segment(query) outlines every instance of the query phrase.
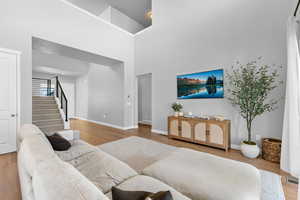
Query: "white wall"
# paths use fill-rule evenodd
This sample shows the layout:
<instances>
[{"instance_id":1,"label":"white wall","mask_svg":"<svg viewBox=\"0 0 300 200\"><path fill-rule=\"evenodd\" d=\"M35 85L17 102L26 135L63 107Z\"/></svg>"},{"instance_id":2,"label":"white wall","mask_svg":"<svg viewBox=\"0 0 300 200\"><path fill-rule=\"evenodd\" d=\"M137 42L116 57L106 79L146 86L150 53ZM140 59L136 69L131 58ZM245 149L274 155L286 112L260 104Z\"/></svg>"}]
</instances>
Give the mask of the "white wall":
<instances>
[{"instance_id":1,"label":"white wall","mask_svg":"<svg viewBox=\"0 0 300 200\"><path fill-rule=\"evenodd\" d=\"M110 6L108 7L98 16L117 26L133 34L134 34L144 29L145 27L133 19L129 17L123 13L116 9Z\"/></svg>"},{"instance_id":2,"label":"white wall","mask_svg":"<svg viewBox=\"0 0 300 200\"><path fill-rule=\"evenodd\" d=\"M112 66L104 66L93 64L91 64L90 69L88 75L88 120L98 121L122 127L124 126L123 120L124 116L123 107L122 101L123 103L124 90L123 85L124 77L124 69L122 65Z\"/></svg>"},{"instance_id":3,"label":"white wall","mask_svg":"<svg viewBox=\"0 0 300 200\"><path fill-rule=\"evenodd\" d=\"M88 89L88 74L86 74L76 79L76 93L75 91L76 97L76 101L75 116L81 118L87 119L88 117L88 98L89 94Z\"/></svg>"},{"instance_id":4,"label":"white wall","mask_svg":"<svg viewBox=\"0 0 300 200\"><path fill-rule=\"evenodd\" d=\"M135 36L135 46L136 74L152 73L152 96L153 101L152 118L153 129L167 131L167 116L171 114L170 104L176 101L176 74L208 70L215 67L228 69L237 60L244 62L251 61L259 56L263 56L267 64L276 64L286 66L286 22L288 17L293 11L296 1L266 0L251 0L231 0L223 1L213 0L195 1L167 0L163 1L153 0L153 23L152 27ZM197 100L183 100L184 111L191 111L196 114L206 114L211 115L222 114L232 121L232 143L237 144L246 137L246 130L244 122L226 99L199 99ZM280 138L282 129L283 109L283 101L277 110L257 118L254 122L254 134ZM276 92L275 96L280 97L285 95L283 87ZM285 71L281 76L285 78Z\"/></svg>"},{"instance_id":5,"label":"white wall","mask_svg":"<svg viewBox=\"0 0 300 200\"><path fill-rule=\"evenodd\" d=\"M109 6L98 16L105 20L109 22L111 22L111 9L112 11L111 6Z\"/></svg>"},{"instance_id":6,"label":"white wall","mask_svg":"<svg viewBox=\"0 0 300 200\"><path fill-rule=\"evenodd\" d=\"M59 75L59 80L62 86L64 92L68 101L68 117L71 118L75 117L75 112L76 98L75 100L76 95L75 90L76 92L76 80L74 77L60 76Z\"/></svg>"},{"instance_id":7,"label":"white wall","mask_svg":"<svg viewBox=\"0 0 300 200\"><path fill-rule=\"evenodd\" d=\"M137 77L138 79L138 121L143 123L150 124L152 123L152 75L150 74L144 74L146 75L141 75Z\"/></svg>"},{"instance_id":8,"label":"white wall","mask_svg":"<svg viewBox=\"0 0 300 200\"><path fill-rule=\"evenodd\" d=\"M144 26L140 24L136 21L124 14L118 10L112 7L111 8L111 23L115 24L116 25L125 30L129 31L129 32L134 34L144 29L145 28Z\"/></svg>"},{"instance_id":9,"label":"white wall","mask_svg":"<svg viewBox=\"0 0 300 200\"><path fill-rule=\"evenodd\" d=\"M114 66L104 66L96 64L90 64L89 70L87 74L76 79L76 85L76 116L90 120L108 124L119 127L124 127L124 109L123 105L124 89L124 69L123 64L119 64Z\"/></svg>"},{"instance_id":10,"label":"white wall","mask_svg":"<svg viewBox=\"0 0 300 200\"><path fill-rule=\"evenodd\" d=\"M30 123L32 120L32 97L31 93L32 77L32 36L89 52L118 60L124 62L125 75L124 80L124 99L123 103L124 109L124 124L130 127L133 123L133 107L129 105L125 102L126 96L134 94L134 42L132 35L113 26L96 17L89 15L88 13L71 6L63 0L43 0L45 1L33 0L22 1L14 0L5 0L1 3L0 10L0 47L17 50L22 52L21 61L21 123Z\"/></svg>"},{"instance_id":11,"label":"white wall","mask_svg":"<svg viewBox=\"0 0 300 200\"><path fill-rule=\"evenodd\" d=\"M70 2L96 15L98 15L104 11L109 5L106 0L67 0Z\"/></svg>"}]
</instances>

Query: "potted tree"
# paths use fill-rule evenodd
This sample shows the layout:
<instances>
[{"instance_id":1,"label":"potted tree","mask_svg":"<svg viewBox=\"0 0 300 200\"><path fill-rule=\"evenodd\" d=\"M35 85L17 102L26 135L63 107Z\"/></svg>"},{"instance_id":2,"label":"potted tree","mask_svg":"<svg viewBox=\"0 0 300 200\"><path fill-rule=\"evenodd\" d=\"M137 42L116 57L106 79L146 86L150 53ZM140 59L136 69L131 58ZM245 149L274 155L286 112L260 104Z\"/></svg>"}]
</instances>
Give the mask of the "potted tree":
<instances>
[{"instance_id":1,"label":"potted tree","mask_svg":"<svg viewBox=\"0 0 300 200\"><path fill-rule=\"evenodd\" d=\"M176 102L171 105L173 106L171 106L174 112L174 116L179 117L177 116L182 116L183 114L181 111L183 107L183 105L181 104L182 103Z\"/></svg>"},{"instance_id":2,"label":"potted tree","mask_svg":"<svg viewBox=\"0 0 300 200\"><path fill-rule=\"evenodd\" d=\"M232 68L232 73L227 73L228 83L228 92L229 96L227 97L234 107L238 107L240 115L246 120L248 136L247 140L242 141L241 146L241 151L243 155L249 158L256 158L259 154L260 151L258 146L255 141L252 140L252 127L253 121L257 116L261 115L266 112L269 112L275 109L279 99L274 99L270 98L270 93L282 83L282 81L276 81L279 75L278 70L278 66L272 66L261 64L261 58L258 58L258 60L245 64L240 64L238 61Z\"/></svg>"}]
</instances>

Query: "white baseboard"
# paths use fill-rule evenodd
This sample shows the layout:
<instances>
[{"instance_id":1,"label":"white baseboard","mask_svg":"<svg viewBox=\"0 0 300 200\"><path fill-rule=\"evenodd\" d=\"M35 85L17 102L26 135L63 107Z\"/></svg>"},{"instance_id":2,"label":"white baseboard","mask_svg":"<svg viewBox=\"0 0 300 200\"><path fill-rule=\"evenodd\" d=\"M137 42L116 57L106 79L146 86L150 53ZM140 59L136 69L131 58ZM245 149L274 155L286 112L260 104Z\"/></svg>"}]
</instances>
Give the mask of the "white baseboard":
<instances>
[{"instance_id":1,"label":"white baseboard","mask_svg":"<svg viewBox=\"0 0 300 200\"><path fill-rule=\"evenodd\" d=\"M134 125L136 126L123 127L123 131L124 130L137 129L138 127L138 125Z\"/></svg>"},{"instance_id":2,"label":"white baseboard","mask_svg":"<svg viewBox=\"0 0 300 200\"><path fill-rule=\"evenodd\" d=\"M137 128L137 126L126 127L118 126L120 125L115 125L110 123L98 121L86 119L87 118L78 117L74 117L74 118L90 122L101 125L106 126L113 128L114 128L122 130L126 130L133 129Z\"/></svg>"},{"instance_id":3,"label":"white baseboard","mask_svg":"<svg viewBox=\"0 0 300 200\"><path fill-rule=\"evenodd\" d=\"M166 131L155 129L151 129L151 132L160 134L165 135L167 135L169 133Z\"/></svg>"},{"instance_id":4,"label":"white baseboard","mask_svg":"<svg viewBox=\"0 0 300 200\"><path fill-rule=\"evenodd\" d=\"M149 125L152 125L152 121L146 120L142 120L144 121L139 121L138 123Z\"/></svg>"},{"instance_id":5,"label":"white baseboard","mask_svg":"<svg viewBox=\"0 0 300 200\"><path fill-rule=\"evenodd\" d=\"M232 144L231 145L231 149L240 150L240 145Z\"/></svg>"}]
</instances>

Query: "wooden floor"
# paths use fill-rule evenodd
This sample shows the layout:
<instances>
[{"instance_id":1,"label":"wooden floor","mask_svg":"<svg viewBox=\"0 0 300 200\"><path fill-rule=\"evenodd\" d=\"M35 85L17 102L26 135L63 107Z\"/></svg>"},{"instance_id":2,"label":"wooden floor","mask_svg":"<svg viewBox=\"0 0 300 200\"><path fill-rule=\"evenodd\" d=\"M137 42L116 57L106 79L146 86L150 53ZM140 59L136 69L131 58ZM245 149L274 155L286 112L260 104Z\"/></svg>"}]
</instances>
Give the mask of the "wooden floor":
<instances>
[{"instance_id":1,"label":"wooden floor","mask_svg":"<svg viewBox=\"0 0 300 200\"><path fill-rule=\"evenodd\" d=\"M93 145L97 145L113 141L135 135L138 136L174 146L190 148L202 152L206 152L223 157L248 163L253 165L260 169L271 171L282 176L282 179L286 200L297 200L297 185L289 183L287 183L285 178L287 174L281 171L278 164L271 163L260 158L256 159L248 159L242 156L238 150L231 150L227 152L222 150L216 149L170 139L164 136L152 133L150 127L142 125L137 129L125 131L103 126L89 122L80 120L71 120L71 129L80 130L82 139ZM13 154L0 155L0 200L20 200L19 184L18 179L17 168L16 153L11 153Z\"/></svg>"}]
</instances>

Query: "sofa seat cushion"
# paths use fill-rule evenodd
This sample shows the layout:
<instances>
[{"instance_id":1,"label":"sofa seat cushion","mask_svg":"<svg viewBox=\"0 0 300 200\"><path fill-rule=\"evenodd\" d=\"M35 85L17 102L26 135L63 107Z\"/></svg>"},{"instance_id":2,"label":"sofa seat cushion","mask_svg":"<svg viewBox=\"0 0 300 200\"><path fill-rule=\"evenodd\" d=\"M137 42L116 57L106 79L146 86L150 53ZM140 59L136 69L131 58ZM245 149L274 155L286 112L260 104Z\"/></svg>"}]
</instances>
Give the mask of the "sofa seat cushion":
<instances>
[{"instance_id":1,"label":"sofa seat cushion","mask_svg":"<svg viewBox=\"0 0 300 200\"><path fill-rule=\"evenodd\" d=\"M102 151L98 149L96 151L90 152L68 162L72 165L91 181L101 190L105 193L109 191L112 187L117 185L129 178L137 175L137 172L121 161Z\"/></svg>"},{"instance_id":2,"label":"sofa seat cushion","mask_svg":"<svg viewBox=\"0 0 300 200\"><path fill-rule=\"evenodd\" d=\"M85 177L81 174L72 166L60 160L59 162L46 162L42 163L38 166L36 171L34 172L32 184L33 184L35 200L108 200L108 198L93 184Z\"/></svg>"},{"instance_id":3,"label":"sofa seat cushion","mask_svg":"<svg viewBox=\"0 0 300 200\"><path fill-rule=\"evenodd\" d=\"M144 191L154 193L156 193L160 191L170 191L174 200L191 200L171 187L160 181L151 177L142 175L138 175L125 181L116 187L119 189L129 191ZM112 196L111 192L110 192L106 194L112 200Z\"/></svg>"},{"instance_id":4,"label":"sofa seat cushion","mask_svg":"<svg viewBox=\"0 0 300 200\"><path fill-rule=\"evenodd\" d=\"M241 200L259 200L260 198L261 183L259 171L251 165L231 160L192 150L181 148L172 153L167 157L144 169L143 174L156 178L171 186L178 191L194 200Z\"/></svg>"},{"instance_id":5,"label":"sofa seat cushion","mask_svg":"<svg viewBox=\"0 0 300 200\"><path fill-rule=\"evenodd\" d=\"M56 154L64 161L70 162L71 161L88 153L93 152L98 150L97 148L81 140L74 140L71 147L66 151L55 151Z\"/></svg>"},{"instance_id":6,"label":"sofa seat cushion","mask_svg":"<svg viewBox=\"0 0 300 200\"><path fill-rule=\"evenodd\" d=\"M157 142L139 137L135 136L131 136L131 137L100 145L99 148L104 151L124 162L134 169L140 173L144 168L150 165L163 158L176 149L175 147Z\"/></svg>"}]
</instances>

